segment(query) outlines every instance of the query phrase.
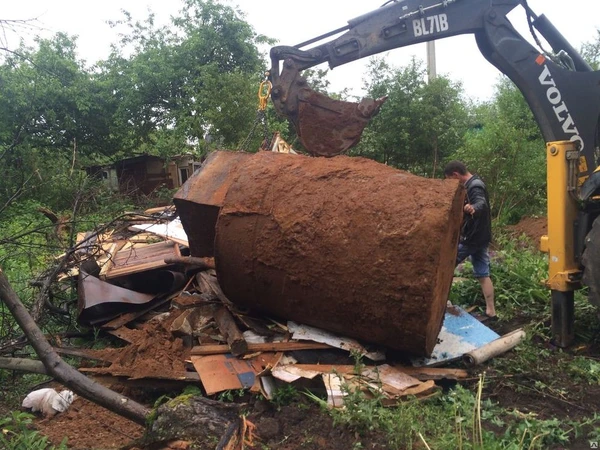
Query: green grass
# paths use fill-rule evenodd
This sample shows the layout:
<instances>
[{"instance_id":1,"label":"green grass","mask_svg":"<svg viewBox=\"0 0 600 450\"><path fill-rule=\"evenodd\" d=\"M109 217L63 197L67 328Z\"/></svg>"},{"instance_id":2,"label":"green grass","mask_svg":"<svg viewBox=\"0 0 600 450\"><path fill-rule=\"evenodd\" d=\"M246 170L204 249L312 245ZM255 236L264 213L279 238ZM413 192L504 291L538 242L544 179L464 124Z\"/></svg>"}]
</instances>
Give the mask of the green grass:
<instances>
[{"instance_id":1,"label":"green grass","mask_svg":"<svg viewBox=\"0 0 600 450\"><path fill-rule=\"evenodd\" d=\"M40 435L39 432L32 429L32 422L35 417L30 414L19 412L13 412L8 416L0 419L0 447L4 450L67 450L67 438L57 446L53 445L49 442L47 437Z\"/></svg>"},{"instance_id":2,"label":"green grass","mask_svg":"<svg viewBox=\"0 0 600 450\"><path fill-rule=\"evenodd\" d=\"M378 393L347 392L345 408L329 410L324 401L312 395L308 396L328 410L338 425L348 427L363 436L374 433L386 435L392 449L428 448L435 449L535 450L558 446L568 447L571 442L587 433L590 440L594 440L600 425L600 416L594 415L574 420L556 417L539 417L532 413L525 414L515 409L507 408L487 397L489 388L483 384L472 386L467 383L463 386L459 385L437 397L422 402L414 399L403 402L392 408L384 407ZM546 256L530 246L526 247L520 241L502 240L500 250L496 250L492 270L492 278L495 286L497 311L503 322L513 321L526 330L527 336L524 342L507 354L493 359L478 369L492 373L495 379L489 383L499 383L516 393L522 392L533 395L567 398L573 384L600 385L600 361L549 346L550 293L541 281L547 277ZM586 347L596 343L600 322L594 313L595 309L588 303L584 291L576 293L576 315L579 343ZM449 299L454 303L463 306L484 305L479 283L469 275L472 269L468 263L462 274L466 280L454 285ZM521 378L528 380L527 384L520 382Z\"/></svg>"},{"instance_id":3,"label":"green grass","mask_svg":"<svg viewBox=\"0 0 600 450\"><path fill-rule=\"evenodd\" d=\"M425 442L431 449L446 450L523 450L545 449L552 445L568 445L573 439L581 436L585 427L597 429L600 424L600 416L594 416L577 422L557 419L542 420L531 414L524 414L514 410L506 410L491 400L482 398L483 384L483 380L471 389L459 385L443 395L430 400L420 401L414 398L401 402L396 407L383 407L381 398L374 391L367 395L362 392L346 390L345 408L328 410L325 401L309 395L331 414L336 425L348 427L364 438L370 433L383 434L387 439L390 449L404 449L423 448Z\"/></svg>"}]
</instances>

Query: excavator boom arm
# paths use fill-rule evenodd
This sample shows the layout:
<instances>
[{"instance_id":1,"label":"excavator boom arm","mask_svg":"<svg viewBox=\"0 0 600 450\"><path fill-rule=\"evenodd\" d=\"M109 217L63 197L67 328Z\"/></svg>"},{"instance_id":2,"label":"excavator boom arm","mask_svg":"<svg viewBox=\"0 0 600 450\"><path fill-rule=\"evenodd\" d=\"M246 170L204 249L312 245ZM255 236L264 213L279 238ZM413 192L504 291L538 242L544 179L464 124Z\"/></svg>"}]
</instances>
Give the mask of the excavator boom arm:
<instances>
[{"instance_id":1,"label":"excavator boom arm","mask_svg":"<svg viewBox=\"0 0 600 450\"><path fill-rule=\"evenodd\" d=\"M336 30L344 33L336 38L308 49L302 44L296 47L278 46L271 49L271 76L273 83L272 99L277 110L292 120L301 139L308 151L316 155L333 156L356 144L369 119L377 112L383 100L362 104L335 101L310 89L300 74L302 70L327 62L331 68L392 49L462 34L474 34L479 48L484 57L512 80L524 95L540 127L543 137L547 142L565 140L578 142L581 156L579 172L580 185L588 178L597 166L598 122L600 115L600 72L594 72L548 21L544 16L536 17L522 0L399 0L349 21L346 27ZM505 16L518 5L523 5L537 28L557 53L561 50L569 55L565 59L572 67L566 68L542 54L518 33ZM308 42L317 42L318 37Z\"/></svg>"}]
</instances>

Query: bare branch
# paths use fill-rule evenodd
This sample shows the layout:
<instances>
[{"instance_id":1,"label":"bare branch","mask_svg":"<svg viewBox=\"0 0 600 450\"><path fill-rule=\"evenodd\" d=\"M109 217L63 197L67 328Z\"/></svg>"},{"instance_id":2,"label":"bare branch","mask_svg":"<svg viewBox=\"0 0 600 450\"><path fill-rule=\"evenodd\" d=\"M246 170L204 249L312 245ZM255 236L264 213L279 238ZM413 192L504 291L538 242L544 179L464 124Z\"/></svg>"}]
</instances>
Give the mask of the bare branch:
<instances>
[{"instance_id":1,"label":"bare branch","mask_svg":"<svg viewBox=\"0 0 600 450\"><path fill-rule=\"evenodd\" d=\"M44 374L48 373L42 362L35 360L26 359L20 358L10 358L0 357L0 369L22 371L31 373Z\"/></svg>"},{"instance_id":2,"label":"bare branch","mask_svg":"<svg viewBox=\"0 0 600 450\"><path fill-rule=\"evenodd\" d=\"M50 376L52 376L79 395L141 425L145 425L150 410L144 406L105 387L94 382L64 362L47 341L41 330L33 320L11 287L4 273L0 269L0 299L6 304L14 318L26 335Z\"/></svg>"}]
</instances>

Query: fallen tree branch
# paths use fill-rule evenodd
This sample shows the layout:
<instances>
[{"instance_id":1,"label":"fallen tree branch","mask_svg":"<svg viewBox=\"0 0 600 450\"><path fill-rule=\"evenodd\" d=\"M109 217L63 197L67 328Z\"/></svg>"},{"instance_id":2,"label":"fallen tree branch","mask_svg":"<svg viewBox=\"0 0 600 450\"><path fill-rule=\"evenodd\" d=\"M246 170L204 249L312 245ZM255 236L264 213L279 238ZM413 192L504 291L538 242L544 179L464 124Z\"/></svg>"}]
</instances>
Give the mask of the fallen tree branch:
<instances>
[{"instance_id":1,"label":"fallen tree branch","mask_svg":"<svg viewBox=\"0 0 600 450\"><path fill-rule=\"evenodd\" d=\"M79 395L113 412L129 419L141 425L146 425L146 418L151 411L144 406L105 387L94 382L63 361L50 345L37 325L33 320L10 285L2 270L0 268L0 299L4 302L23 331L43 364L48 374Z\"/></svg>"},{"instance_id":2,"label":"fallen tree branch","mask_svg":"<svg viewBox=\"0 0 600 450\"><path fill-rule=\"evenodd\" d=\"M41 361L27 359L21 358L10 358L0 357L0 369L11 370L23 371L33 373L42 374L46 374L48 373L46 369Z\"/></svg>"}]
</instances>

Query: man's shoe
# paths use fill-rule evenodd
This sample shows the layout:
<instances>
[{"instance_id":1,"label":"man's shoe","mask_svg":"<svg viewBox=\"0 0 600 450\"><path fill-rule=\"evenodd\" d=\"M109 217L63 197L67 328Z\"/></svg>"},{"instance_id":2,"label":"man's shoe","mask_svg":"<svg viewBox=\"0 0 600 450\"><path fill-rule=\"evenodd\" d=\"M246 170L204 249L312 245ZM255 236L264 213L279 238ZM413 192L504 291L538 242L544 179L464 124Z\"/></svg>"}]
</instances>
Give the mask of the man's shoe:
<instances>
[{"instance_id":1,"label":"man's shoe","mask_svg":"<svg viewBox=\"0 0 600 450\"><path fill-rule=\"evenodd\" d=\"M499 320L497 315L491 316L484 314L482 314L476 313L472 315L481 322L492 323L496 322Z\"/></svg>"}]
</instances>

